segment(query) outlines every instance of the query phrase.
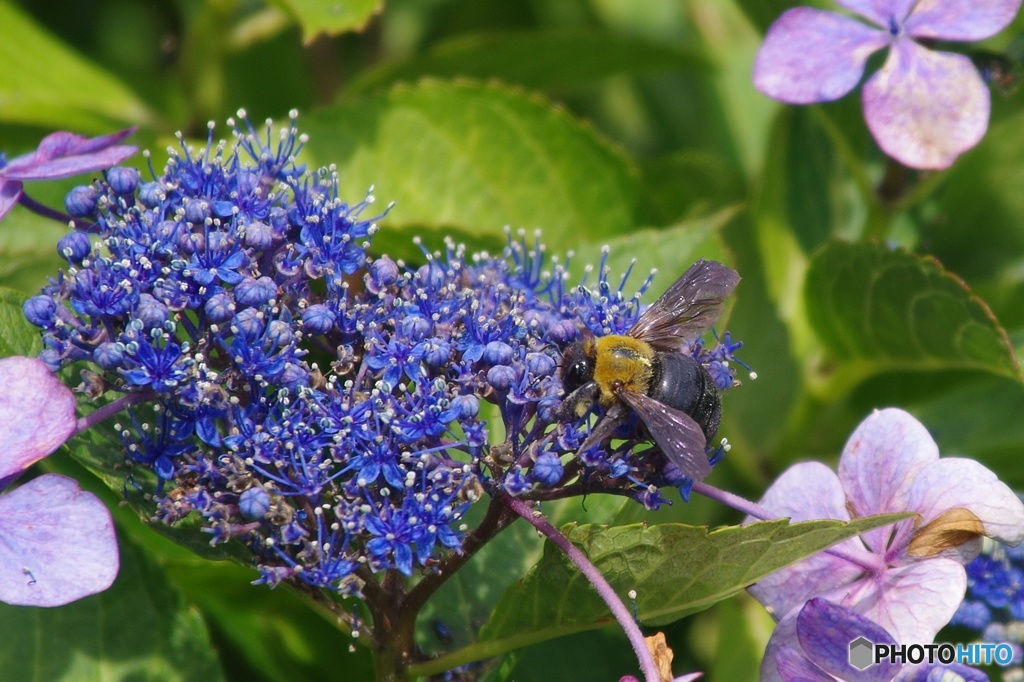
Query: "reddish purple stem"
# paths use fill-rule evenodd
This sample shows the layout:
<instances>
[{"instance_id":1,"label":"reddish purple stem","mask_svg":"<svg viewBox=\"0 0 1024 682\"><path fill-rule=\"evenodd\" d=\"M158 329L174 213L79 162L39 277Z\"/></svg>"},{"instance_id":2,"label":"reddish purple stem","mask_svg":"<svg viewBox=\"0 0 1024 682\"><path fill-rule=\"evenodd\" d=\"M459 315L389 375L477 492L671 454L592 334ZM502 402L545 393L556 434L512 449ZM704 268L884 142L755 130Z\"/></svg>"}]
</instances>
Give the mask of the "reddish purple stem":
<instances>
[{"instance_id":1,"label":"reddish purple stem","mask_svg":"<svg viewBox=\"0 0 1024 682\"><path fill-rule=\"evenodd\" d=\"M642 671L647 682L659 682L660 678L657 665L636 622L613 588L582 551L575 546L538 512L522 501L512 497L502 496L502 502L509 508L536 528L565 554L597 590L626 634L637 656Z\"/></svg>"}]
</instances>

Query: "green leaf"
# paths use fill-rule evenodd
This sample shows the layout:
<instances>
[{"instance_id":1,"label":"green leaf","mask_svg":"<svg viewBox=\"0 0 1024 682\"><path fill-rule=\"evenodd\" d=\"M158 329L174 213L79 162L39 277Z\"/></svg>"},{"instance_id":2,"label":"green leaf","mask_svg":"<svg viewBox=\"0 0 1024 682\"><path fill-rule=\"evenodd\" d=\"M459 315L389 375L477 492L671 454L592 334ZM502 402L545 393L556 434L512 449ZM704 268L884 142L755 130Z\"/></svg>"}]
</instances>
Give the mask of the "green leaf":
<instances>
[{"instance_id":1,"label":"green leaf","mask_svg":"<svg viewBox=\"0 0 1024 682\"><path fill-rule=\"evenodd\" d=\"M875 369L977 369L1017 378L1019 371L1008 337L984 302L973 294L961 280L947 272L934 260L876 244L832 242L814 256L806 278L805 293L809 319L820 339L833 354L842 360L865 360Z\"/></svg>"},{"instance_id":2,"label":"green leaf","mask_svg":"<svg viewBox=\"0 0 1024 682\"><path fill-rule=\"evenodd\" d=\"M11 3L0 1L0 26L4 26L4 36L0 43L0 62L4 65L0 73L0 120L47 127L72 128L80 132L109 132L114 125L137 124L155 121L157 117L130 89L113 76L68 49L65 44L46 32L27 15Z\"/></svg>"},{"instance_id":3,"label":"green leaf","mask_svg":"<svg viewBox=\"0 0 1024 682\"><path fill-rule=\"evenodd\" d=\"M57 253L56 244L68 231L67 226L17 207L0 223L0 286L36 293L60 269L68 264ZM39 196L32 196L38 201Z\"/></svg>"},{"instance_id":4,"label":"green leaf","mask_svg":"<svg viewBox=\"0 0 1024 682\"><path fill-rule=\"evenodd\" d=\"M903 514L862 518L846 523L828 520L791 524L785 519L763 522L709 532L707 528L673 524L606 527L589 525L568 529L567 537L582 549L620 595L636 589L638 616L645 626L660 626L701 610L736 593L769 574L843 540L907 517ZM550 542L539 564L521 583L510 588L481 632L481 640L492 654L497 650L513 648L606 624L611 614L588 582Z\"/></svg>"},{"instance_id":5,"label":"green leaf","mask_svg":"<svg viewBox=\"0 0 1024 682\"><path fill-rule=\"evenodd\" d=\"M556 252L579 242L581 234L598 240L633 229L640 193L637 174L623 155L586 126L539 97L506 86L432 82L402 86L375 97L340 105L302 120L302 126L312 140L306 148L318 164L337 163L347 196L375 184L376 197L397 204L381 222L382 230L392 231L408 225L454 227L469 233L505 240L503 227L543 229L545 243Z\"/></svg>"},{"instance_id":6,"label":"green leaf","mask_svg":"<svg viewBox=\"0 0 1024 682\"><path fill-rule=\"evenodd\" d=\"M6 289L0 288L0 358L14 355L27 356L36 356L42 348L38 329L27 321L22 310L22 305L26 297L21 293Z\"/></svg>"},{"instance_id":7,"label":"green leaf","mask_svg":"<svg viewBox=\"0 0 1024 682\"><path fill-rule=\"evenodd\" d=\"M768 28L783 12L797 5L816 5L828 8L828 4L814 0L802 0L798 2L794 0L737 0L738 5L760 32L764 33ZM835 9L834 5L831 9Z\"/></svg>"},{"instance_id":8,"label":"green leaf","mask_svg":"<svg viewBox=\"0 0 1024 682\"><path fill-rule=\"evenodd\" d=\"M264 585L251 585L257 574L253 569L230 562L212 562L193 558L171 560L165 568L190 602L197 604L218 636L218 645L224 652L225 668L229 662L233 678L285 682L314 682L334 679L373 680L372 655L368 649L356 644L348 629L340 627L335 617L319 612L310 600L289 587L271 589Z\"/></svg>"},{"instance_id":9,"label":"green leaf","mask_svg":"<svg viewBox=\"0 0 1024 682\"><path fill-rule=\"evenodd\" d=\"M664 290L695 261L701 257L728 263L732 261L719 236L720 229L738 213L738 207L728 207L708 216L691 219L665 229L646 228L600 242L589 242L575 246L571 271L575 278L582 276L582 268L588 264L597 267L607 246L607 264L610 269L609 281L616 282L633 264L633 271L627 289L637 289L652 268L658 270L654 291Z\"/></svg>"},{"instance_id":10,"label":"green leaf","mask_svg":"<svg viewBox=\"0 0 1024 682\"><path fill-rule=\"evenodd\" d=\"M771 619L764 608L750 596L720 602L715 609L719 617L717 650L713 658L714 666L709 672L709 680L753 680L758 678L764 643L757 641L755 626L760 622L767 621L771 624Z\"/></svg>"},{"instance_id":11,"label":"green leaf","mask_svg":"<svg viewBox=\"0 0 1024 682\"><path fill-rule=\"evenodd\" d=\"M632 36L575 29L463 35L435 45L430 51L403 62L389 64L364 74L349 86L349 93L365 92L403 81L408 82L427 76L443 78L466 77L484 80L492 78L538 90L576 90L619 74L637 74L710 68L710 60L695 51L673 46L655 44Z\"/></svg>"},{"instance_id":12,"label":"green leaf","mask_svg":"<svg viewBox=\"0 0 1024 682\"><path fill-rule=\"evenodd\" d=\"M913 411L934 436L942 453L947 456L967 456L978 460L995 472L1001 480L1015 490L1024 490L1024 469L1020 465L1020 454L1024 447L1024 421L1019 418L1024 412L1024 388L1019 381L984 375L974 375L984 377L982 380L933 390L929 398L918 402Z\"/></svg>"},{"instance_id":13,"label":"green leaf","mask_svg":"<svg viewBox=\"0 0 1024 682\"><path fill-rule=\"evenodd\" d=\"M373 17L383 10L383 0L346 0L342 2L324 2L320 0L274 0L277 4L294 17L302 29L304 43L309 44L320 34L335 35L351 31L362 31Z\"/></svg>"},{"instance_id":14,"label":"green leaf","mask_svg":"<svg viewBox=\"0 0 1024 682\"><path fill-rule=\"evenodd\" d=\"M169 682L195 680L222 680L222 673L203 620L196 610L185 605L179 593L168 584L163 572L132 544L121 537L121 571L113 586L106 591L59 608L18 607L0 604L0 666L5 680L40 680L73 682L80 680L165 680Z\"/></svg>"}]
</instances>

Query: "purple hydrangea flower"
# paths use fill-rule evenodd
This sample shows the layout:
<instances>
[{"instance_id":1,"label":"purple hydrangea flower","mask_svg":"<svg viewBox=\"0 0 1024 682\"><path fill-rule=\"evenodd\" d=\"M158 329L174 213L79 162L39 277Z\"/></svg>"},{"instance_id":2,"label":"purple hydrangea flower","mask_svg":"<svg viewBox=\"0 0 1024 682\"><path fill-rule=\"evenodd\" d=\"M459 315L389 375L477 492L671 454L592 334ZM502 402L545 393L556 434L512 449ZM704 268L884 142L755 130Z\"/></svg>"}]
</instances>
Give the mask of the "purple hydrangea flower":
<instances>
[{"instance_id":1,"label":"purple hydrangea flower","mask_svg":"<svg viewBox=\"0 0 1024 682\"><path fill-rule=\"evenodd\" d=\"M781 570L750 588L751 593L781 620L769 643L765 659L773 658L783 646L793 646L794 621L805 602L816 597L853 609L885 629L900 643L929 643L954 614L964 596L967 581L965 567L979 552L983 535L1016 545L1024 539L1024 504L993 473L972 459L940 458L937 447L922 424L900 409L886 409L870 415L850 437L840 459L838 475L820 463L810 462L793 465L767 491L760 504L772 513L799 521L824 518L845 520L882 513L913 512L919 516L838 544L840 556L825 552ZM767 679L780 679L769 670Z\"/></svg>"},{"instance_id":2,"label":"purple hydrangea flower","mask_svg":"<svg viewBox=\"0 0 1024 682\"><path fill-rule=\"evenodd\" d=\"M770 28L755 63L753 76L756 87L768 96L790 103L803 104L834 100L847 94L860 82L868 57L880 49L891 47L885 65L864 84L862 98L867 125L882 149L891 157L910 167L935 169L948 167L959 155L976 144L987 130L990 106L989 91L969 57L925 48L914 40L977 41L993 35L1008 25L1019 9L1022 0L989 0L983 3L966 0L838 0L841 5L871 22L873 26L843 15L806 7L790 8Z\"/></svg>"},{"instance_id":3,"label":"purple hydrangea flower","mask_svg":"<svg viewBox=\"0 0 1024 682\"><path fill-rule=\"evenodd\" d=\"M896 645L895 640L886 630L854 610L822 599L812 599L802 607L796 617L779 626L794 631L787 638L789 644L779 647L772 657L766 656L762 666L762 680L770 676L764 666L773 666L778 679L788 682L799 681L823 682L839 679L855 679L876 682L890 682L903 666L889 662L882 662L863 671L852 668L849 659L849 643L862 636L874 644Z\"/></svg>"},{"instance_id":4,"label":"purple hydrangea flower","mask_svg":"<svg viewBox=\"0 0 1024 682\"><path fill-rule=\"evenodd\" d=\"M77 222L96 244L90 256L70 243L67 270L24 306L27 318L42 329L45 362L54 369L86 363L107 394L119 392L133 401L116 427L128 460L157 474L149 484L157 518L168 524L196 514L214 542L246 543L265 584L293 581L350 595L387 570L412 575L458 553L470 528L466 516L471 504L508 492L534 502L604 492L629 496L653 508L667 501L656 489L681 483L643 431L631 427L611 446L576 453L600 414L587 414L571 423L559 417L561 348L587 326L595 333L623 333L637 320L650 277L631 296L625 277L611 280L606 253L587 286L571 286L563 264L547 265L543 246L512 237L502 254L471 253L450 241L439 251L423 250L421 266L366 255L379 216L366 215L374 197L349 205L333 169L309 170L294 160L305 141L293 120L278 134L255 131L241 113L230 145L210 139L198 150L181 140L161 175L109 174L90 185ZM708 367L717 362L726 388L734 384L728 364L738 343L695 345L690 354ZM505 441L490 448L495 417Z\"/></svg>"},{"instance_id":5,"label":"purple hydrangea flower","mask_svg":"<svg viewBox=\"0 0 1024 682\"><path fill-rule=\"evenodd\" d=\"M86 138L67 132L58 132L45 137L35 151L15 158L7 163L0 155L0 220L6 215L23 195L23 181L56 179L69 177L82 173L105 169L126 159L137 151L137 147L117 144L134 132L135 128L129 128L110 135L93 138Z\"/></svg>"},{"instance_id":6,"label":"purple hydrangea flower","mask_svg":"<svg viewBox=\"0 0 1024 682\"><path fill-rule=\"evenodd\" d=\"M119 570L118 548L112 520L106 507L93 494L80 490L74 479L54 474L45 474L0 495L0 601L16 605L59 606L102 591L111 585ZM20 357L10 357L0 360L0 431L0 480L7 484L33 464L53 452L74 432L76 425L74 396L40 360Z\"/></svg>"},{"instance_id":7,"label":"purple hydrangea flower","mask_svg":"<svg viewBox=\"0 0 1024 682\"><path fill-rule=\"evenodd\" d=\"M946 679L980 682L989 680L983 672L965 665L933 663L906 664L885 660L861 670L850 664L850 644L861 637L874 644L896 645L895 641L889 632L853 609L838 605L824 599L817 598L809 601L801 608L797 616L779 626L795 630L795 634L788 637L790 644L779 647L772 657L766 657L764 665L772 666L777 678L763 672L762 679L780 679L784 682L832 682L836 680L856 680L866 682L933 682ZM954 672L956 676L943 676L948 672Z\"/></svg>"}]
</instances>

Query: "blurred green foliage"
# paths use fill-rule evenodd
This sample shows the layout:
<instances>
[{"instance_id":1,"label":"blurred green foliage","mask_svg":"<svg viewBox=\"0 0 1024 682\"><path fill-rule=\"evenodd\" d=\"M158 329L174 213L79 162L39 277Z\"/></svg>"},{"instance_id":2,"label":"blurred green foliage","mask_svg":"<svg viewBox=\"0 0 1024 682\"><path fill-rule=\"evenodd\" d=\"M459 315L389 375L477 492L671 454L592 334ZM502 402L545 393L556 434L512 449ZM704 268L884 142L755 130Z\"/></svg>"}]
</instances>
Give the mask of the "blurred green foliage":
<instances>
[{"instance_id":1,"label":"blurred green foliage","mask_svg":"<svg viewBox=\"0 0 1024 682\"><path fill-rule=\"evenodd\" d=\"M1018 490L1024 488L1024 391L1012 349L1024 343L1024 123L1024 93L995 94L988 136L947 171L927 174L893 166L878 152L861 118L857 97L808 108L782 107L755 92L748 74L764 28L791 3L785 0L371 0L322 3L309 0L182 0L0 1L0 147L9 157L27 151L54 128L94 135L137 124L136 144L152 149L156 168L175 130L205 140L208 121L222 122L243 106L255 122L300 109L309 163L337 165L350 200L359 201L371 184L380 202L396 202L375 239L375 250L415 259L414 234L435 246L448 234L474 248L501 249L505 228L542 231L551 255L571 252L576 275L610 243L612 265L620 271L636 258L636 285L651 266L661 269L654 293L700 256L725 259L743 275L727 325L758 378L727 395L722 432L734 446L711 482L755 499L784 467L801 458L834 460L855 424L874 408L899 405L924 420L945 454L976 457ZM49 659L34 679L70 679L120 656L122 633L97 626L101 619L131 624L133 655L104 670L105 679L202 679L219 667L226 680L360 680L372 677L370 656L292 593L248 587L239 567L188 556L122 513L126 561L141 557L110 594L93 597L77 613L44 621L7 608L0 634L41 661L58 640L77 655ZM517 529L503 535L442 591L422 620L421 647L431 653L469 644L503 593L540 558L540 544L531 531ZM732 603L667 628L678 671L704 669L732 679L753 679L768 630L759 611ZM487 663L473 673L495 680L556 679L615 679L636 665L620 634L601 629L528 647ZM30 294L61 266L54 247L60 229L18 208L0 229L0 285ZM649 515L633 503L586 500L545 508L559 521L735 524L739 514L700 499ZM27 188L34 198L58 205L68 184ZM1024 28L1019 20L984 47L998 51ZM718 661L734 639L753 652ZM430 625L435 618L450 625L454 639L441 638Z\"/></svg>"}]
</instances>

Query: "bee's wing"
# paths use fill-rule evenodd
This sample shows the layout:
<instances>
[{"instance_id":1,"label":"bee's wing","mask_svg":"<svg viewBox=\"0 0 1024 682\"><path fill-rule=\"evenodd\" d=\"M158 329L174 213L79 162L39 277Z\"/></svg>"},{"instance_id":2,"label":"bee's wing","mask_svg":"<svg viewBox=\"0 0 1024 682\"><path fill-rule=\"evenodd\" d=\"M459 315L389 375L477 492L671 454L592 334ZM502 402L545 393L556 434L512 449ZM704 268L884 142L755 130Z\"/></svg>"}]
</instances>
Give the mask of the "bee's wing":
<instances>
[{"instance_id":1,"label":"bee's wing","mask_svg":"<svg viewBox=\"0 0 1024 682\"><path fill-rule=\"evenodd\" d=\"M724 299L728 297L738 284L740 277L734 270L717 262L700 259L695 263L656 301L640 316L629 332L631 336L646 342L658 350L678 351L684 342L688 344L699 338L720 316Z\"/></svg>"},{"instance_id":2,"label":"bee's wing","mask_svg":"<svg viewBox=\"0 0 1024 682\"><path fill-rule=\"evenodd\" d=\"M581 453L609 438L614 434L615 430L625 422L629 415L629 409L623 404L616 402L608 410L595 425L578 450Z\"/></svg>"},{"instance_id":3,"label":"bee's wing","mask_svg":"<svg viewBox=\"0 0 1024 682\"><path fill-rule=\"evenodd\" d=\"M620 390L617 395L642 419L654 440L668 459L676 465L683 474L695 481L700 481L710 473L711 467L705 452L706 440L702 429L690 416L683 412L670 407L646 395L626 390Z\"/></svg>"}]
</instances>

